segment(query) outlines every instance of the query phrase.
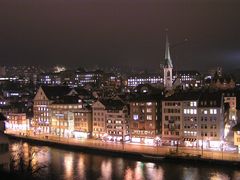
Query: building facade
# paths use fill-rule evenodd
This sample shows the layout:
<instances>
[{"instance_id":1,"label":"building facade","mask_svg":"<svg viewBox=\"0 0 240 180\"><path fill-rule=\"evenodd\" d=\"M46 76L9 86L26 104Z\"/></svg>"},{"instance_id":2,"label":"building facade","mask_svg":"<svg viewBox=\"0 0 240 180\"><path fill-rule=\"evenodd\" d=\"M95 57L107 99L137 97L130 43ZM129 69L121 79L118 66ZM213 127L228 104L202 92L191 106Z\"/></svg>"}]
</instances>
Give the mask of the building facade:
<instances>
[{"instance_id":1,"label":"building facade","mask_svg":"<svg viewBox=\"0 0 240 180\"><path fill-rule=\"evenodd\" d=\"M151 97L150 95L146 95L146 96L137 97L130 100L130 132L131 142L137 143L154 144L156 140L156 138L160 135L161 117L161 105L160 101L161 100L156 97Z\"/></svg>"}]
</instances>

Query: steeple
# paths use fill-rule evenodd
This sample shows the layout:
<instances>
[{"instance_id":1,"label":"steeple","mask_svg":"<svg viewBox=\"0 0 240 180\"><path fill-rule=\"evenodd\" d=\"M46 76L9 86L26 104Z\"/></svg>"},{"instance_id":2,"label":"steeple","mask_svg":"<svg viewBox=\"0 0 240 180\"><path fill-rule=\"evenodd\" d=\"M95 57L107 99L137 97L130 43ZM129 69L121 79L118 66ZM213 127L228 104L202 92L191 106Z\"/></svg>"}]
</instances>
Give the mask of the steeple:
<instances>
[{"instance_id":1,"label":"steeple","mask_svg":"<svg viewBox=\"0 0 240 180\"><path fill-rule=\"evenodd\" d=\"M168 38L168 34L166 32L166 38L165 53L165 59L164 66L167 68L173 68L172 61L170 55L170 46Z\"/></svg>"},{"instance_id":2,"label":"steeple","mask_svg":"<svg viewBox=\"0 0 240 180\"><path fill-rule=\"evenodd\" d=\"M165 57L164 68L164 86L166 89L167 90L171 90L172 88L173 79L172 75L173 67L172 61L170 55L170 45L168 40L168 36L166 32L166 44L165 55L164 59Z\"/></svg>"}]
</instances>

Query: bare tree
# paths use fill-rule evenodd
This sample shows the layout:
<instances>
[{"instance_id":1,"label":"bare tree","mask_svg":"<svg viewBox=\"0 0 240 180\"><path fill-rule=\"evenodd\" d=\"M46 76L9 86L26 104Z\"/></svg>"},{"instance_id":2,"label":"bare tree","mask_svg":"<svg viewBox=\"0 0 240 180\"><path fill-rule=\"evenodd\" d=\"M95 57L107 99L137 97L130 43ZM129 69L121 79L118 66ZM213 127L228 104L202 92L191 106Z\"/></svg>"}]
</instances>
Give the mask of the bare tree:
<instances>
[{"instance_id":1,"label":"bare tree","mask_svg":"<svg viewBox=\"0 0 240 180\"><path fill-rule=\"evenodd\" d=\"M41 170L42 170L48 167L47 166L46 162L42 163L39 163L38 157L40 156L38 155L44 156L45 152L44 149L36 147L31 146L26 143L22 143L22 141L19 143L13 144L11 148L10 149L11 154L10 165L10 172L24 177L26 179L40 176Z\"/></svg>"}]
</instances>

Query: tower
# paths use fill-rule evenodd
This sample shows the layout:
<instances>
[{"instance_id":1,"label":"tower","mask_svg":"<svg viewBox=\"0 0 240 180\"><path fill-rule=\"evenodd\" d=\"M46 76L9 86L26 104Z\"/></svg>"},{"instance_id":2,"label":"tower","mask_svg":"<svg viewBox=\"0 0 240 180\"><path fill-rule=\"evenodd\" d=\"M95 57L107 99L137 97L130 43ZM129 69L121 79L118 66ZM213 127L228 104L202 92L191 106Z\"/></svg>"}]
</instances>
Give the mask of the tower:
<instances>
[{"instance_id":1,"label":"tower","mask_svg":"<svg viewBox=\"0 0 240 180\"><path fill-rule=\"evenodd\" d=\"M172 61L170 55L170 45L168 39L168 35L166 35L166 44L164 65L164 86L167 90L171 90L172 88L173 81L172 78L172 72L173 68Z\"/></svg>"}]
</instances>

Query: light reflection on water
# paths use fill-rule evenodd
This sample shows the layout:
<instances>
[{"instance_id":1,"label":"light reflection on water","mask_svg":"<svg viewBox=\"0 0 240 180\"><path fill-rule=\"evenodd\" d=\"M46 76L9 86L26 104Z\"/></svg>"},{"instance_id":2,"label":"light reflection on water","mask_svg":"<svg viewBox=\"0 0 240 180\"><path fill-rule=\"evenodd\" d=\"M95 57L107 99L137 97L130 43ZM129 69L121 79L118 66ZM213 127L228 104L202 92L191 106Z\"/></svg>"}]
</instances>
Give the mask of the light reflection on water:
<instances>
[{"instance_id":1,"label":"light reflection on water","mask_svg":"<svg viewBox=\"0 0 240 180\"><path fill-rule=\"evenodd\" d=\"M33 173L33 176L43 179L55 179L62 180L79 179L83 180L88 179L109 180L113 179L114 180L122 179L127 180L162 180L166 179L195 180L207 179L212 180L226 180L233 179L240 180L240 169L238 170L225 167L195 166L163 162L159 164L148 162L143 162L121 158L117 158L90 154L86 154L79 152L74 152L43 146L33 146L27 143L12 142L10 146L11 156L13 160L12 169L20 170L22 161L25 169L29 168L32 172L36 171L38 173Z\"/></svg>"}]
</instances>

